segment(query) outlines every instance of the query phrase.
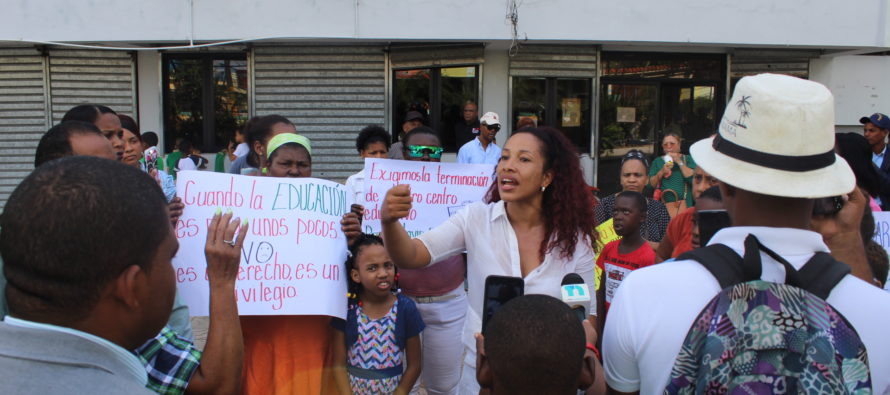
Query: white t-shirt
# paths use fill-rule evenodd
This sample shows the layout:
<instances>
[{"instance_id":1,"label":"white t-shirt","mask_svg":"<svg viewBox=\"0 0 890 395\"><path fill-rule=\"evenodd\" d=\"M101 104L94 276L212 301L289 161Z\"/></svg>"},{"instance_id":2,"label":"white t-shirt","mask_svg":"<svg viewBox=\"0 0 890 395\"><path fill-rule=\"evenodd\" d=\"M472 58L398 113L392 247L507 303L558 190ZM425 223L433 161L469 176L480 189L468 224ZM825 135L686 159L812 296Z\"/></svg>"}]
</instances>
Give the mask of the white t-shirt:
<instances>
[{"instance_id":1,"label":"white t-shirt","mask_svg":"<svg viewBox=\"0 0 890 395\"><path fill-rule=\"evenodd\" d=\"M188 156L185 156L178 161L177 165L178 171L191 170L197 170L197 166L193 160Z\"/></svg>"},{"instance_id":2,"label":"white t-shirt","mask_svg":"<svg viewBox=\"0 0 890 395\"><path fill-rule=\"evenodd\" d=\"M249 153L249 148L247 144L248 143L239 143L233 153L236 157L240 157Z\"/></svg>"},{"instance_id":3,"label":"white t-shirt","mask_svg":"<svg viewBox=\"0 0 890 395\"><path fill-rule=\"evenodd\" d=\"M364 170L363 170L348 177L345 184L346 188L349 192L353 198L353 203L365 205L365 201L363 197Z\"/></svg>"},{"instance_id":4,"label":"white t-shirt","mask_svg":"<svg viewBox=\"0 0 890 395\"><path fill-rule=\"evenodd\" d=\"M418 237L431 253L431 262L435 263L467 250L468 311L464 329L463 342L466 349L465 364L475 368L476 355L474 334L481 331L485 278L491 275L522 277L517 238L506 214L504 201L490 204L478 201L462 209L443 224ZM588 243L579 242L571 259L563 260L556 249L546 255L542 264L524 278L525 285L524 294L541 294L561 298L560 288L563 277L569 273L578 273L593 291L594 280L595 254ZM595 311L596 301L592 300L588 312Z\"/></svg>"},{"instance_id":5,"label":"white t-shirt","mask_svg":"<svg viewBox=\"0 0 890 395\"><path fill-rule=\"evenodd\" d=\"M663 263L637 270L626 277L617 292L610 309L603 336L602 348L606 380L609 386L621 392L639 391L643 394L662 393L682 344L693 321L704 307L721 290L717 281L700 263L690 260ZM885 291L848 274L830 293L827 302L848 320L858 333L868 353L874 393L881 394L890 392L890 296ZM744 239L749 234L755 235L763 245L785 258L797 270L818 251L829 252L818 233L798 229L755 227L735 227L724 229L715 234L709 244L722 243L742 255L744 250ZM763 266L762 280L783 283L785 275L783 266L761 251Z\"/></svg>"}]
</instances>

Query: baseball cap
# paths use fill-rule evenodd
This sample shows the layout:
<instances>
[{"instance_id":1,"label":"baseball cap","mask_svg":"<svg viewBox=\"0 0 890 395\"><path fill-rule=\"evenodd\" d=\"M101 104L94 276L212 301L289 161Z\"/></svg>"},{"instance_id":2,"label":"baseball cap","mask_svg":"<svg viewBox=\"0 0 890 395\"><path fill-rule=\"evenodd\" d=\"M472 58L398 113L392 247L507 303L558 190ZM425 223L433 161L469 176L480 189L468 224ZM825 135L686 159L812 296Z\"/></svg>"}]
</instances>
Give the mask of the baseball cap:
<instances>
[{"instance_id":1,"label":"baseball cap","mask_svg":"<svg viewBox=\"0 0 890 395\"><path fill-rule=\"evenodd\" d=\"M500 123L498 115L494 112L486 112L482 117L479 122L486 125L500 125Z\"/></svg>"},{"instance_id":2,"label":"baseball cap","mask_svg":"<svg viewBox=\"0 0 890 395\"><path fill-rule=\"evenodd\" d=\"M890 130L890 117L884 114L880 113L875 113L868 117L864 117L860 118L860 123L864 125L865 124L870 122L877 126L878 128Z\"/></svg>"}]
</instances>

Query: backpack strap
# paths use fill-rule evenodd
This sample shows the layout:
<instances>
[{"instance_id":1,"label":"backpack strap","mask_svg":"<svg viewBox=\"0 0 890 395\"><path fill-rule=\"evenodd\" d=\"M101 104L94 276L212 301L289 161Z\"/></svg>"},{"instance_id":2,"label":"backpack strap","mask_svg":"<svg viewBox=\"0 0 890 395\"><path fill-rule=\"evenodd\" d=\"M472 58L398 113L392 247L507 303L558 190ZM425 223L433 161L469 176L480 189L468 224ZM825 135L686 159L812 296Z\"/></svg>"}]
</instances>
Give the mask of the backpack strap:
<instances>
[{"instance_id":1,"label":"backpack strap","mask_svg":"<svg viewBox=\"0 0 890 395\"><path fill-rule=\"evenodd\" d=\"M797 273L802 285L802 288L826 301L831 291L845 276L851 272L850 266L835 259L829 254L824 252L817 252Z\"/></svg>"},{"instance_id":2,"label":"backpack strap","mask_svg":"<svg viewBox=\"0 0 890 395\"><path fill-rule=\"evenodd\" d=\"M683 253L676 258L677 261L690 259L696 261L706 268L718 281L722 289L747 281L745 273L743 259L735 251L723 244L713 244L706 247L693 250Z\"/></svg>"},{"instance_id":3,"label":"backpack strap","mask_svg":"<svg viewBox=\"0 0 890 395\"><path fill-rule=\"evenodd\" d=\"M831 291L851 270L849 266L836 260L826 252L818 252L797 271L788 261L770 249L766 247L753 235L748 235L745 240L745 258L740 257L733 249L721 244L715 244L681 254L676 260L690 259L695 260L705 267L718 281L721 287L725 288L745 282L759 279L762 271L760 254L761 250L783 266L786 273L785 283L805 290L826 301Z\"/></svg>"}]
</instances>

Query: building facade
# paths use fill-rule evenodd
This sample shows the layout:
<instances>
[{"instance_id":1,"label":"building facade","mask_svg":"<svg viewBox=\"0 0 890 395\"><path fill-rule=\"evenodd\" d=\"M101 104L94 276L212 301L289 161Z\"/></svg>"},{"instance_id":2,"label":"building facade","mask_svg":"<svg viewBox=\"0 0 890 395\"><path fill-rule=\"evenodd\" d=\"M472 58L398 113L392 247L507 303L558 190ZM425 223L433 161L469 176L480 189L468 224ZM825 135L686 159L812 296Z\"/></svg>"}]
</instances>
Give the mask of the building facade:
<instances>
[{"instance_id":1,"label":"building facade","mask_svg":"<svg viewBox=\"0 0 890 395\"><path fill-rule=\"evenodd\" d=\"M37 140L72 106L82 103L102 104L137 118L143 131L158 132L163 150L171 151L177 139L187 138L209 154L225 148L236 127L252 115L280 114L294 121L298 131L313 140L313 176L340 181L362 168L353 144L357 132L368 124L381 124L397 135L406 111L420 110L453 154L460 139L454 133L466 101L478 102L479 112L499 112L503 125L497 141L505 141L520 121L555 127L565 132L580 151L587 181L607 193L617 190L618 158L631 148L658 155L660 137L672 132L682 135L685 146L712 133L735 83L741 77L767 71L823 81L835 94L839 130L858 130L858 117L877 111L890 111L890 98L882 94L888 63L887 9L882 1L854 1L855 7L799 0L737 4L726 0L665 2L645 0L606 4L556 0L545 2L419 2L376 0L322 2L271 0L260 3L157 0L150 2L120 1L103 5L46 0L11 9L0 26L0 204L31 169Z\"/></svg>"}]
</instances>

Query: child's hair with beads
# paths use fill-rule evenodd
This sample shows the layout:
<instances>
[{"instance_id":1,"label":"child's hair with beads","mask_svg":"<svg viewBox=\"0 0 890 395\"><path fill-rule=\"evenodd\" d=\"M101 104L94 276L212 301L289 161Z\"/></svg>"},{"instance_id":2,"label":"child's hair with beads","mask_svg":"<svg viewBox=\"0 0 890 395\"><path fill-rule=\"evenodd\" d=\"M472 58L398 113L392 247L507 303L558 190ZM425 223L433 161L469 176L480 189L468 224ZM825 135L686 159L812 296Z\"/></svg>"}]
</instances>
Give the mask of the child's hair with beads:
<instances>
[{"instance_id":1,"label":"child's hair with beads","mask_svg":"<svg viewBox=\"0 0 890 395\"><path fill-rule=\"evenodd\" d=\"M372 234L363 233L353 241L352 245L348 247L348 255L346 261L346 272L350 274L352 270L359 270L358 263L358 256L362 251L366 247L374 245L384 246L382 238ZM347 275L348 286L347 290L350 304L357 302L360 293L362 289L362 284L354 281ZM397 270L394 278L392 289L397 293L399 289L398 284L398 273Z\"/></svg>"}]
</instances>

